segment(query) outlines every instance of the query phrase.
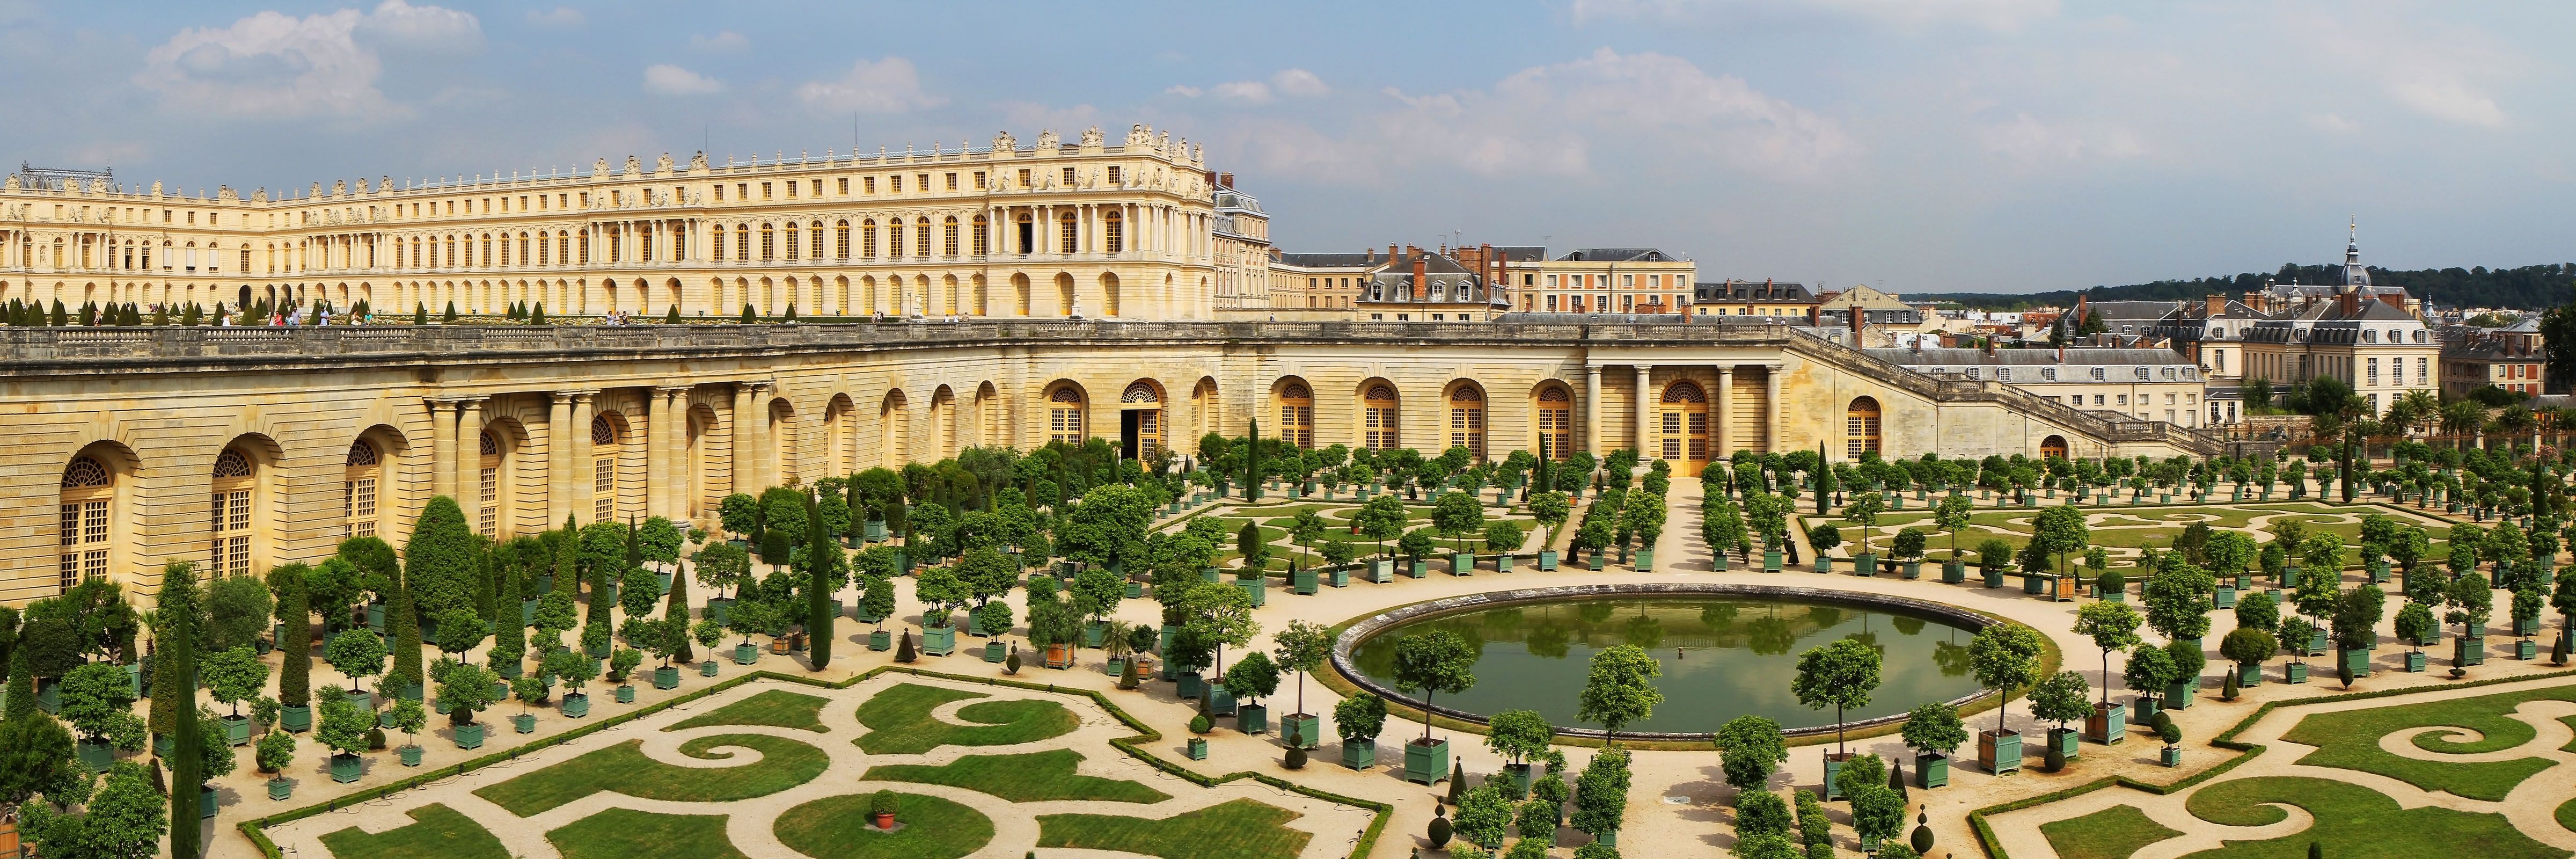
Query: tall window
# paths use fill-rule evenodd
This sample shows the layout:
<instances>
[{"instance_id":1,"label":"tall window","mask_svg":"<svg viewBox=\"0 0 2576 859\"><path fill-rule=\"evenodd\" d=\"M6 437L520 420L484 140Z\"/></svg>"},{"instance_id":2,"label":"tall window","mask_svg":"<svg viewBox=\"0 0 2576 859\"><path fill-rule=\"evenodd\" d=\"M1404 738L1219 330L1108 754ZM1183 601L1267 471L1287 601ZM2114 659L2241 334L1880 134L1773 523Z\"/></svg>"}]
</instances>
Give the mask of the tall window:
<instances>
[{"instance_id":1,"label":"tall window","mask_svg":"<svg viewBox=\"0 0 2576 859\"><path fill-rule=\"evenodd\" d=\"M493 433L486 431L479 435L479 449L476 533L488 537L497 537L500 517L500 480L501 448Z\"/></svg>"},{"instance_id":2,"label":"tall window","mask_svg":"<svg viewBox=\"0 0 2576 859\"><path fill-rule=\"evenodd\" d=\"M1881 409L1873 398L1861 397L1852 401L1846 411L1847 456L1856 459L1865 453L1881 453Z\"/></svg>"},{"instance_id":3,"label":"tall window","mask_svg":"<svg viewBox=\"0 0 2576 859\"><path fill-rule=\"evenodd\" d=\"M958 220L953 216L949 216L944 219L942 240L943 255L949 257L955 257L959 255L960 249L960 226Z\"/></svg>"},{"instance_id":4,"label":"tall window","mask_svg":"<svg viewBox=\"0 0 2576 859\"><path fill-rule=\"evenodd\" d=\"M1484 457L1484 404L1481 392L1472 386L1460 385L1449 397L1450 424L1449 447L1466 447L1475 460L1482 461Z\"/></svg>"},{"instance_id":5,"label":"tall window","mask_svg":"<svg viewBox=\"0 0 2576 859\"><path fill-rule=\"evenodd\" d=\"M1071 254L1078 252L1078 222L1075 214L1069 211L1062 214L1059 220L1059 235L1060 253Z\"/></svg>"},{"instance_id":6,"label":"tall window","mask_svg":"<svg viewBox=\"0 0 2576 859\"><path fill-rule=\"evenodd\" d=\"M825 240L824 224L819 220L809 223L810 259L821 260L825 258L824 244Z\"/></svg>"},{"instance_id":7,"label":"tall window","mask_svg":"<svg viewBox=\"0 0 2576 859\"><path fill-rule=\"evenodd\" d=\"M713 261L722 262L727 259L727 229L725 225L719 224L714 227L712 254Z\"/></svg>"},{"instance_id":8,"label":"tall window","mask_svg":"<svg viewBox=\"0 0 2576 859\"><path fill-rule=\"evenodd\" d=\"M1104 215L1102 240L1104 250L1109 253L1120 253L1123 249L1123 214L1113 208Z\"/></svg>"},{"instance_id":9,"label":"tall window","mask_svg":"<svg viewBox=\"0 0 2576 859\"><path fill-rule=\"evenodd\" d=\"M1049 442L1060 441L1078 445L1084 440L1084 401L1079 390L1070 386L1056 388L1048 397L1049 421L1048 438Z\"/></svg>"},{"instance_id":10,"label":"tall window","mask_svg":"<svg viewBox=\"0 0 2576 859\"><path fill-rule=\"evenodd\" d=\"M558 231L556 238L556 259L558 265L570 265L573 259L571 252L569 233L565 231Z\"/></svg>"},{"instance_id":11,"label":"tall window","mask_svg":"<svg viewBox=\"0 0 2576 859\"><path fill-rule=\"evenodd\" d=\"M835 254L836 258L845 260L850 258L851 246L850 224L845 219L836 221L835 239Z\"/></svg>"},{"instance_id":12,"label":"tall window","mask_svg":"<svg viewBox=\"0 0 2576 859\"><path fill-rule=\"evenodd\" d=\"M864 219L860 226L860 255L862 259L873 259L877 257L877 223L872 219Z\"/></svg>"},{"instance_id":13,"label":"tall window","mask_svg":"<svg viewBox=\"0 0 2576 859\"><path fill-rule=\"evenodd\" d=\"M214 466L210 516L212 536L211 573L224 575L248 574L251 566L250 544L253 467L249 459L236 450L227 449L218 456Z\"/></svg>"},{"instance_id":14,"label":"tall window","mask_svg":"<svg viewBox=\"0 0 2576 859\"><path fill-rule=\"evenodd\" d=\"M343 497L344 538L377 536L377 514L380 479L380 455L371 443L362 440L353 443L347 453L344 464Z\"/></svg>"},{"instance_id":15,"label":"tall window","mask_svg":"<svg viewBox=\"0 0 2576 859\"><path fill-rule=\"evenodd\" d=\"M1660 453L1662 459L1677 462L1684 475L1695 473L1694 465L1709 460L1707 397L1703 389L1695 383L1681 380L1667 387L1662 395Z\"/></svg>"},{"instance_id":16,"label":"tall window","mask_svg":"<svg viewBox=\"0 0 2576 859\"><path fill-rule=\"evenodd\" d=\"M915 257L923 259L931 258L932 231L931 223L927 217L916 218L915 224L916 232Z\"/></svg>"},{"instance_id":17,"label":"tall window","mask_svg":"<svg viewBox=\"0 0 2576 859\"><path fill-rule=\"evenodd\" d=\"M619 435L611 421L606 416L595 416L591 423L592 453L592 472L594 497L593 522L617 522L616 462L618 453Z\"/></svg>"},{"instance_id":18,"label":"tall window","mask_svg":"<svg viewBox=\"0 0 2576 859\"><path fill-rule=\"evenodd\" d=\"M1363 446L1371 449L1392 450L1399 447L1399 408L1396 394L1390 386L1378 383L1367 389L1363 397Z\"/></svg>"},{"instance_id":19,"label":"tall window","mask_svg":"<svg viewBox=\"0 0 2576 859\"><path fill-rule=\"evenodd\" d=\"M980 214L974 217L972 224L972 246L971 253L976 256L983 256L989 254L989 225L985 216Z\"/></svg>"},{"instance_id":20,"label":"tall window","mask_svg":"<svg viewBox=\"0 0 2576 859\"><path fill-rule=\"evenodd\" d=\"M893 258L899 258L903 256L905 247L905 223L899 218L889 218L888 227L888 257Z\"/></svg>"},{"instance_id":21,"label":"tall window","mask_svg":"<svg viewBox=\"0 0 2576 859\"><path fill-rule=\"evenodd\" d=\"M1313 445L1313 396L1310 388L1302 382L1292 382L1282 388L1279 396L1281 439L1300 449L1311 449Z\"/></svg>"},{"instance_id":22,"label":"tall window","mask_svg":"<svg viewBox=\"0 0 2576 859\"><path fill-rule=\"evenodd\" d=\"M786 226L785 232L786 238L785 258L791 261L800 259L800 225L794 222L789 222Z\"/></svg>"},{"instance_id":23,"label":"tall window","mask_svg":"<svg viewBox=\"0 0 2576 859\"><path fill-rule=\"evenodd\" d=\"M772 224L764 222L760 228L760 260L764 262L774 260L774 228Z\"/></svg>"},{"instance_id":24,"label":"tall window","mask_svg":"<svg viewBox=\"0 0 2576 859\"><path fill-rule=\"evenodd\" d=\"M1540 454L1547 459L1562 461L1570 457L1571 450L1571 419L1570 396L1564 388L1550 387L1539 392L1536 411Z\"/></svg>"},{"instance_id":25,"label":"tall window","mask_svg":"<svg viewBox=\"0 0 2576 859\"><path fill-rule=\"evenodd\" d=\"M110 504L113 493L113 473L97 460L87 455L73 459L65 468L60 482L58 586L65 592L85 578L103 577L107 571L110 546Z\"/></svg>"}]
</instances>

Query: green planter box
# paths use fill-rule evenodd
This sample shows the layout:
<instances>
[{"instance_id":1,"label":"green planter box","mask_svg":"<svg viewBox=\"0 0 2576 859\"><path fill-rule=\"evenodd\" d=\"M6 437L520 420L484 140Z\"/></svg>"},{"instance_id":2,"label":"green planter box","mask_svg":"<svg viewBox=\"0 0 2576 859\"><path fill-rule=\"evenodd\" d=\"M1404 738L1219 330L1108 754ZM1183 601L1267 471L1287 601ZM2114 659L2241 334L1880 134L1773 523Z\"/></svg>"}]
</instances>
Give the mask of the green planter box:
<instances>
[{"instance_id":1,"label":"green planter box","mask_svg":"<svg viewBox=\"0 0 2576 859\"><path fill-rule=\"evenodd\" d=\"M415 744L408 744L397 749L398 758L403 766L410 767L417 767L421 764L425 749Z\"/></svg>"},{"instance_id":2,"label":"green planter box","mask_svg":"<svg viewBox=\"0 0 2576 859\"><path fill-rule=\"evenodd\" d=\"M1497 573L1509 573L1513 571L1515 556L1511 554L1497 554L1495 558L1495 569ZM1723 562L1721 557L1720 561L1721 567Z\"/></svg>"},{"instance_id":3,"label":"green planter box","mask_svg":"<svg viewBox=\"0 0 2576 859\"><path fill-rule=\"evenodd\" d=\"M1204 761L1208 755L1208 742L1205 738L1193 737L1187 741L1187 755L1191 760Z\"/></svg>"},{"instance_id":4,"label":"green planter box","mask_svg":"<svg viewBox=\"0 0 2576 859\"><path fill-rule=\"evenodd\" d=\"M1475 557L1472 553L1451 553L1448 558L1450 573L1454 576L1470 576L1474 573Z\"/></svg>"},{"instance_id":5,"label":"green planter box","mask_svg":"<svg viewBox=\"0 0 2576 859\"><path fill-rule=\"evenodd\" d=\"M115 750L112 744L104 741L81 740L76 742L76 756L86 769L93 774L105 772L114 762Z\"/></svg>"},{"instance_id":6,"label":"green planter box","mask_svg":"<svg viewBox=\"0 0 2576 859\"><path fill-rule=\"evenodd\" d=\"M2047 735L2047 741L2055 752L2064 760L2076 760L2080 750L2081 733L2074 730L2051 728Z\"/></svg>"},{"instance_id":7,"label":"green planter box","mask_svg":"<svg viewBox=\"0 0 2576 859\"><path fill-rule=\"evenodd\" d=\"M714 677L718 675L721 663L717 659L710 658L701 661L698 666L702 677Z\"/></svg>"},{"instance_id":8,"label":"green planter box","mask_svg":"<svg viewBox=\"0 0 2576 859\"><path fill-rule=\"evenodd\" d=\"M1320 717L1312 714L1288 714L1279 719L1281 736L1286 744L1311 750L1320 747Z\"/></svg>"},{"instance_id":9,"label":"green planter box","mask_svg":"<svg viewBox=\"0 0 2576 859\"><path fill-rule=\"evenodd\" d=\"M924 654L943 657L953 654L956 648L956 628L952 627L924 628L921 650Z\"/></svg>"},{"instance_id":10,"label":"green planter box","mask_svg":"<svg viewBox=\"0 0 2576 859\"><path fill-rule=\"evenodd\" d=\"M734 648L733 659L737 664L750 665L757 661L759 654L759 647L749 644L739 644Z\"/></svg>"},{"instance_id":11,"label":"green planter box","mask_svg":"<svg viewBox=\"0 0 2576 859\"><path fill-rule=\"evenodd\" d=\"M1823 757L1824 774L1823 779L1823 800L1828 801L1836 801L1845 798L1839 784L1839 775L1847 761L1847 756L1833 753L1826 753Z\"/></svg>"},{"instance_id":12,"label":"green planter box","mask_svg":"<svg viewBox=\"0 0 2576 859\"><path fill-rule=\"evenodd\" d=\"M2355 678L2369 676L2371 665L2371 651L2364 649L2355 648L2340 651L2338 655L2340 668Z\"/></svg>"},{"instance_id":13,"label":"green planter box","mask_svg":"<svg viewBox=\"0 0 2576 859\"><path fill-rule=\"evenodd\" d=\"M1237 578L1234 582L1235 586L1243 590L1247 595L1253 607L1258 608L1266 606L1266 577L1257 577L1248 579Z\"/></svg>"},{"instance_id":14,"label":"green planter box","mask_svg":"<svg viewBox=\"0 0 2576 859\"><path fill-rule=\"evenodd\" d=\"M2261 663L2236 665L2234 669L2237 674L2237 681L2240 687L2249 687L2260 684L2262 677L2262 668Z\"/></svg>"},{"instance_id":15,"label":"green planter box","mask_svg":"<svg viewBox=\"0 0 2576 859\"><path fill-rule=\"evenodd\" d=\"M2225 584L2220 584L2215 590L2213 596L2213 607L2222 609L2234 607L2236 603L2237 591L2235 587Z\"/></svg>"},{"instance_id":16,"label":"green planter box","mask_svg":"<svg viewBox=\"0 0 2576 859\"><path fill-rule=\"evenodd\" d=\"M1589 554L1587 562L1587 569L1597 572L1607 569L1607 562L1605 552L1601 550L1594 550Z\"/></svg>"},{"instance_id":17,"label":"green planter box","mask_svg":"<svg viewBox=\"0 0 2576 859\"><path fill-rule=\"evenodd\" d=\"M2133 699L2131 707L2131 721L2143 725L2152 724L2154 716L2161 710L2161 701L2155 696L2142 694Z\"/></svg>"},{"instance_id":18,"label":"green planter box","mask_svg":"<svg viewBox=\"0 0 2576 859\"><path fill-rule=\"evenodd\" d=\"M1632 569L1639 572L1649 572L1654 568L1655 551L1651 548L1641 548L1635 553L1632 565Z\"/></svg>"},{"instance_id":19,"label":"green planter box","mask_svg":"<svg viewBox=\"0 0 2576 859\"><path fill-rule=\"evenodd\" d=\"M1711 561L1713 571L1722 572L1729 570L1729 560L1727 555L1723 552L1713 553Z\"/></svg>"},{"instance_id":20,"label":"green planter box","mask_svg":"<svg viewBox=\"0 0 2576 859\"><path fill-rule=\"evenodd\" d=\"M1384 584L1393 582L1393 561L1389 559L1378 559L1367 562L1369 580L1373 583Z\"/></svg>"},{"instance_id":21,"label":"green planter box","mask_svg":"<svg viewBox=\"0 0 2576 859\"><path fill-rule=\"evenodd\" d=\"M1422 559L1412 559L1407 566L1409 577L1419 580L1427 578L1430 561Z\"/></svg>"},{"instance_id":22,"label":"green planter box","mask_svg":"<svg viewBox=\"0 0 2576 859\"><path fill-rule=\"evenodd\" d=\"M2427 655L2420 651L2411 651L2404 655L2404 671L2411 673L2418 673L2426 671Z\"/></svg>"},{"instance_id":23,"label":"green planter box","mask_svg":"<svg viewBox=\"0 0 2576 859\"><path fill-rule=\"evenodd\" d=\"M1409 781L1427 785L1435 784L1449 777L1451 768L1451 750L1447 740L1435 740L1428 743L1416 740L1405 743L1405 778Z\"/></svg>"},{"instance_id":24,"label":"green planter box","mask_svg":"<svg viewBox=\"0 0 2576 859\"><path fill-rule=\"evenodd\" d=\"M1905 561L1897 564L1902 579L1911 580L1919 580L1921 576L1921 561Z\"/></svg>"},{"instance_id":25,"label":"green planter box","mask_svg":"<svg viewBox=\"0 0 2576 859\"><path fill-rule=\"evenodd\" d=\"M1195 671L1177 673L1172 680L1176 683L1176 696L1185 701L1197 700L1208 690L1201 673Z\"/></svg>"},{"instance_id":26,"label":"green planter box","mask_svg":"<svg viewBox=\"0 0 2576 859\"><path fill-rule=\"evenodd\" d=\"M453 731L457 747L461 749L480 749L486 739L487 725L477 723L454 726Z\"/></svg>"},{"instance_id":27,"label":"green planter box","mask_svg":"<svg viewBox=\"0 0 2576 859\"><path fill-rule=\"evenodd\" d=\"M2160 754L2160 762L2167 767L2177 767L2181 764L2182 750L2179 746L2168 746L2161 749Z\"/></svg>"},{"instance_id":28,"label":"green planter box","mask_svg":"<svg viewBox=\"0 0 2576 859\"><path fill-rule=\"evenodd\" d=\"M2198 678L2194 677L2186 681L2172 684L2168 688L2163 703L2164 708L2174 710L2184 710L2190 707L2198 685Z\"/></svg>"},{"instance_id":29,"label":"green planter box","mask_svg":"<svg viewBox=\"0 0 2576 859\"><path fill-rule=\"evenodd\" d=\"M280 725L287 731L298 733L310 730L313 724L313 715L310 707L283 707L281 711Z\"/></svg>"},{"instance_id":30,"label":"green planter box","mask_svg":"<svg viewBox=\"0 0 2576 859\"><path fill-rule=\"evenodd\" d=\"M1340 744L1342 765L1355 770L1364 770L1374 766L1376 758L1376 746L1374 740L1364 739L1346 739Z\"/></svg>"},{"instance_id":31,"label":"green planter box","mask_svg":"<svg viewBox=\"0 0 2576 859\"><path fill-rule=\"evenodd\" d=\"M1983 587L1990 589L2002 588L2006 573L2001 569L1980 569L1983 581Z\"/></svg>"},{"instance_id":32,"label":"green planter box","mask_svg":"<svg viewBox=\"0 0 2576 859\"><path fill-rule=\"evenodd\" d=\"M534 733L537 723L535 714L523 712L512 717L515 733L526 734Z\"/></svg>"},{"instance_id":33,"label":"green planter box","mask_svg":"<svg viewBox=\"0 0 2576 859\"><path fill-rule=\"evenodd\" d=\"M2022 762L2021 739L2018 733L2007 730L2002 732L1984 731L1979 732L1979 763L1990 772L1998 775L2019 770Z\"/></svg>"},{"instance_id":34,"label":"green planter box","mask_svg":"<svg viewBox=\"0 0 2576 859\"><path fill-rule=\"evenodd\" d=\"M872 651L881 652L891 650L893 645L891 632L883 630L877 630L870 633L868 637L868 648Z\"/></svg>"},{"instance_id":35,"label":"green planter box","mask_svg":"<svg viewBox=\"0 0 2576 859\"><path fill-rule=\"evenodd\" d=\"M1551 549L1538 552L1538 569L1543 572L1554 572L1558 566L1559 557L1557 552Z\"/></svg>"},{"instance_id":36,"label":"green planter box","mask_svg":"<svg viewBox=\"0 0 2576 859\"><path fill-rule=\"evenodd\" d=\"M560 708L561 713L570 718L586 718L590 711L590 704L588 696L582 693L571 693L564 696L561 701Z\"/></svg>"},{"instance_id":37,"label":"green planter box","mask_svg":"<svg viewBox=\"0 0 2576 859\"><path fill-rule=\"evenodd\" d=\"M1821 574L1830 573L1832 570L1832 559L1828 556L1820 554L1814 559L1813 565L1814 572Z\"/></svg>"},{"instance_id":38,"label":"green planter box","mask_svg":"<svg viewBox=\"0 0 2576 859\"><path fill-rule=\"evenodd\" d=\"M2465 667L2482 665L2485 659L2483 638L2465 638L2455 640L2455 648L2454 665L2460 667Z\"/></svg>"},{"instance_id":39,"label":"green planter box","mask_svg":"<svg viewBox=\"0 0 2576 859\"><path fill-rule=\"evenodd\" d=\"M1266 707L1256 704L1241 704L1236 708L1237 730L1245 734L1263 734L1269 732L1269 719Z\"/></svg>"},{"instance_id":40,"label":"green planter box","mask_svg":"<svg viewBox=\"0 0 2576 859\"><path fill-rule=\"evenodd\" d=\"M1311 568L1292 570L1290 577L1293 592L1300 595L1314 595L1320 590L1320 578L1317 571Z\"/></svg>"},{"instance_id":41,"label":"green planter box","mask_svg":"<svg viewBox=\"0 0 2576 859\"><path fill-rule=\"evenodd\" d=\"M1865 577L1877 575L1878 570L1878 557L1873 553L1862 553L1854 557L1854 574Z\"/></svg>"},{"instance_id":42,"label":"green planter box","mask_svg":"<svg viewBox=\"0 0 2576 859\"><path fill-rule=\"evenodd\" d=\"M2538 659L2538 648L2536 642L2528 639L2524 639L2515 641L2515 659L2523 661L2532 661Z\"/></svg>"},{"instance_id":43,"label":"green planter box","mask_svg":"<svg viewBox=\"0 0 2576 859\"><path fill-rule=\"evenodd\" d=\"M1207 710L1213 717L1234 716L1238 710L1238 703L1233 693L1220 685L1210 684L1205 688L1208 705Z\"/></svg>"},{"instance_id":44,"label":"green planter box","mask_svg":"<svg viewBox=\"0 0 2576 859\"><path fill-rule=\"evenodd\" d=\"M1927 789L1947 786L1950 761L1946 755L1935 753L1931 754L1918 754L1915 758L1916 769L1915 773L1917 787Z\"/></svg>"},{"instance_id":45,"label":"green planter box","mask_svg":"<svg viewBox=\"0 0 2576 859\"><path fill-rule=\"evenodd\" d=\"M1104 664L1104 674L1113 677L1122 677L1127 666L1127 659L1123 657L1113 657L1106 660Z\"/></svg>"},{"instance_id":46,"label":"green planter box","mask_svg":"<svg viewBox=\"0 0 2576 859\"><path fill-rule=\"evenodd\" d=\"M1350 570L1347 566L1337 566L1330 569L1326 575L1326 581L1331 587L1341 588L1349 586Z\"/></svg>"},{"instance_id":47,"label":"green planter box","mask_svg":"<svg viewBox=\"0 0 2576 859\"><path fill-rule=\"evenodd\" d=\"M332 778L337 783L352 783L359 780L363 773L363 758L357 754L344 754L331 755L329 765Z\"/></svg>"},{"instance_id":48,"label":"green planter box","mask_svg":"<svg viewBox=\"0 0 2576 859\"><path fill-rule=\"evenodd\" d=\"M2308 674L2308 666L2303 662L2292 662L2285 666L2285 684L2297 685L2306 683Z\"/></svg>"},{"instance_id":49,"label":"green planter box","mask_svg":"<svg viewBox=\"0 0 2576 859\"><path fill-rule=\"evenodd\" d=\"M1965 563L1958 561L1946 561L1941 563L1941 582L1949 584L1958 584L1965 582Z\"/></svg>"},{"instance_id":50,"label":"green planter box","mask_svg":"<svg viewBox=\"0 0 2576 859\"><path fill-rule=\"evenodd\" d=\"M614 689L614 696L617 703L630 704L635 700L635 688L629 684L621 684Z\"/></svg>"},{"instance_id":51,"label":"green planter box","mask_svg":"<svg viewBox=\"0 0 2576 859\"><path fill-rule=\"evenodd\" d=\"M1764 552L1764 562L1763 573L1780 573L1784 567L1783 553L1779 549L1766 548Z\"/></svg>"},{"instance_id":52,"label":"green planter box","mask_svg":"<svg viewBox=\"0 0 2576 859\"><path fill-rule=\"evenodd\" d=\"M984 662L996 664L1003 662L1007 658L1008 648L1005 643L999 640L988 641L982 649L982 658Z\"/></svg>"},{"instance_id":53,"label":"green planter box","mask_svg":"<svg viewBox=\"0 0 2576 859\"><path fill-rule=\"evenodd\" d=\"M267 785L269 798L275 801L291 799L295 782L280 775L267 781Z\"/></svg>"},{"instance_id":54,"label":"green planter box","mask_svg":"<svg viewBox=\"0 0 2576 859\"><path fill-rule=\"evenodd\" d=\"M2108 745L2122 742L2126 737L2125 708L2115 704L2097 703L2094 714L2087 720L2086 733L2094 742Z\"/></svg>"},{"instance_id":55,"label":"green planter box","mask_svg":"<svg viewBox=\"0 0 2576 859\"><path fill-rule=\"evenodd\" d=\"M225 716L220 719L223 725L225 735L224 739L230 746L241 746L250 742L252 722L247 717Z\"/></svg>"}]
</instances>

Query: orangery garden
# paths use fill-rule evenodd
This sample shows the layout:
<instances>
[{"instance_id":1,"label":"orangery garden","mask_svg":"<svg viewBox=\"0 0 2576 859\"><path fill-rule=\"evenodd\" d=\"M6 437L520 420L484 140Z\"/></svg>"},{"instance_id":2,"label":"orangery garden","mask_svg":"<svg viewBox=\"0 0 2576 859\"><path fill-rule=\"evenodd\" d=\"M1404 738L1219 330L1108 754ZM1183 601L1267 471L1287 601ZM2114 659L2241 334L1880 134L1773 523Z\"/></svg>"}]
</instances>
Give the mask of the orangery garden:
<instances>
[{"instance_id":1,"label":"orangery garden","mask_svg":"<svg viewBox=\"0 0 2576 859\"><path fill-rule=\"evenodd\" d=\"M1469 451L1306 449L1211 434L1185 455L1126 460L1105 442L991 450L726 498L712 521L567 522L547 532L481 538L452 500L433 500L401 546L357 536L322 561L219 576L176 563L149 600L98 579L6 614L8 684L0 763L19 847L38 856L561 857L1511 857L1730 854L1745 857L2565 856L2576 849L2576 675L2567 674L2576 571L2565 567L2568 456L2552 451L2310 448L2250 458L1900 460L1744 453L1688 478L1633 451L1479 462Z\"/></svg>"}]
</instances>

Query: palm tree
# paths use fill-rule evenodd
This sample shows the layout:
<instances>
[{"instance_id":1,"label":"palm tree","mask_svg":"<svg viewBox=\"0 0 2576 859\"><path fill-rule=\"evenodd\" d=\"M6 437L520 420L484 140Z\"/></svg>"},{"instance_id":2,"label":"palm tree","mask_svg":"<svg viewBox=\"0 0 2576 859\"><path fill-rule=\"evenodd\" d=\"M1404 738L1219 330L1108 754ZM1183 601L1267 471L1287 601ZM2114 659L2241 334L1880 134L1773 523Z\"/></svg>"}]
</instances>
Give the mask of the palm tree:
<instances>
[{"instance_id":1,"label":"palm tree","mask_svg":"<svg viewBox=\"0 0 2576 859\"><path fill-rule=\"evenodd\" d=\"M2409 423L2415 429L2427 428L2438 420L2442 407L2438 395L2429 389L2417 389L2408 391L2398 397L2398 403L2407 407L2412 419Z\"/></svg>"},{"instance_id":2,"label":"palm tree","mask_svg":"<svg viewBox=\"0 0 2576 859\"><path fill-rule=\"evenodd\" d=\"M2475 433L2481 429L2485 421L2484 409L2471 401L2459 401L2443 406L2440 411L2440 423L2442 431L2452 437L2456 450L2460 438Z\"/></svg>"},{"instance_id":3,"label":"palm tree","mask_svg":"<svg viewBox=\"0 0 2576 859\"><path fill-rule=\"evenodd\" d=\"M2531 433L2535 450L2540 446L2537 431L2538 421L2533 411L2525 407L2517 405L2503 410L2496 419L2496 424L2508 438L2518 437L2526 433Z\"/></svg>"}]
</instances>

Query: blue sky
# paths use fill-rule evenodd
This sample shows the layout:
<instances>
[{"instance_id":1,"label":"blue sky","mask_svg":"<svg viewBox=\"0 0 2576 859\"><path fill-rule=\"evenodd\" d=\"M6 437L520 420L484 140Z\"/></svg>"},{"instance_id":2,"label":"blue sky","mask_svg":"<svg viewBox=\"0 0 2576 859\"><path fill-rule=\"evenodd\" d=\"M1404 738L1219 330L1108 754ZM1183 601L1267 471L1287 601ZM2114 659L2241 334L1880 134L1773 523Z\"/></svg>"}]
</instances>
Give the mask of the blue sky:
<instances>
[{"instance_id":1,"label":"blue sky","mask_svg":"<svg viewBox=\"0 0 2576 859\"><path fill-rule=\"evenodd\" d=\"M2568 262L2576 100L2563 38L2576 30L2576 3L2107 3L2054 0L1575 0L1551 3L689 4L274 3L48 4L0 0L0 49L14 85L0 90L0 157L48 166L112 165L126 182L278 189L359 177L417 178L545 169L711 147L712 156L943 144L1145 122L1200 144L1270 211L1279 244L1306 252L1441 241L1659 247L1698 259L1702 276L1875 283L1897 291L2024 291L2251 270L2336 257L2348 216L2358 216L2366 260L2394 267Z\"/></svg>"}]
</instances>

